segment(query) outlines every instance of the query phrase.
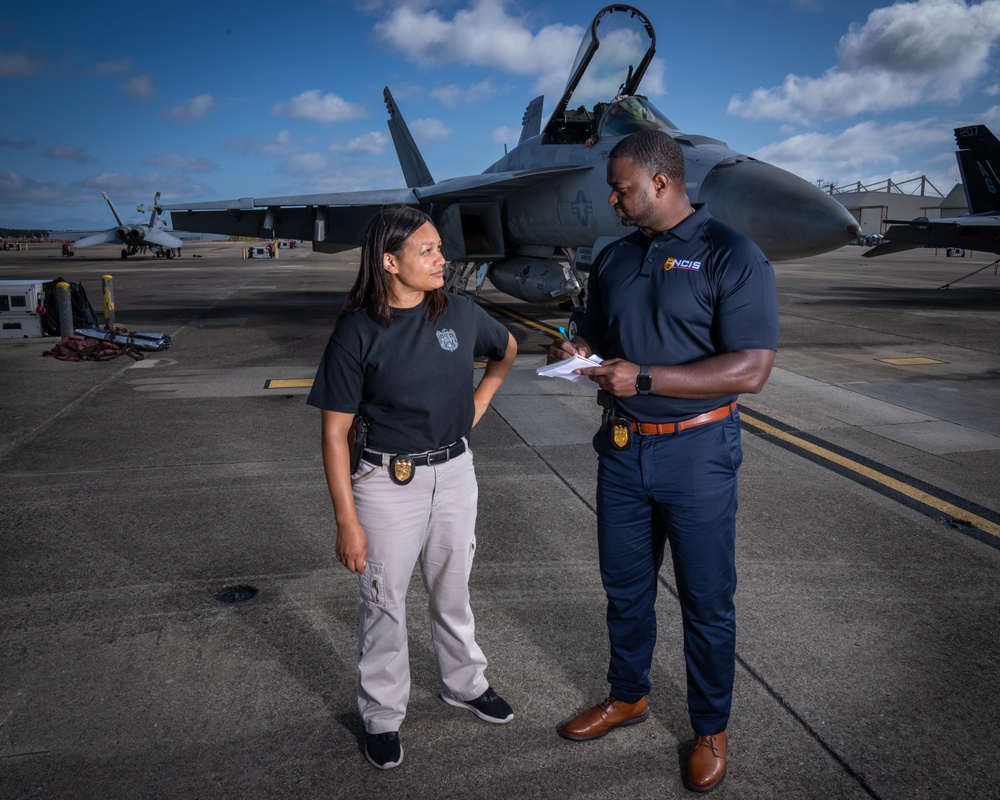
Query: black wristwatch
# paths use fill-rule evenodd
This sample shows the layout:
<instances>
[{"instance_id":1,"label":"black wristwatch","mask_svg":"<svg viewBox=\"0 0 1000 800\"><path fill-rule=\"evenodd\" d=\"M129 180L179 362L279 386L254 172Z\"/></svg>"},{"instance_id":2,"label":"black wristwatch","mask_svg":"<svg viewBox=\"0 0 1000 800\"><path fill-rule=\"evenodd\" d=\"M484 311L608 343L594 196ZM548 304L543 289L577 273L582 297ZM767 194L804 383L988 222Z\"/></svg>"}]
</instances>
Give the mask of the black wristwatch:
<instances>
[{"instance_id":1,"label":"black wristwatch","mask_svg":"<svg viewBox=\"0 0 1000 800\"><path fill-rule=\"evenodd\" d=\"M648 369L650 369L648 365L641 365L639 374L636 379L636 390L639 395L648 395L652 389L652 379Z\"/></svg>"}]
</instances>

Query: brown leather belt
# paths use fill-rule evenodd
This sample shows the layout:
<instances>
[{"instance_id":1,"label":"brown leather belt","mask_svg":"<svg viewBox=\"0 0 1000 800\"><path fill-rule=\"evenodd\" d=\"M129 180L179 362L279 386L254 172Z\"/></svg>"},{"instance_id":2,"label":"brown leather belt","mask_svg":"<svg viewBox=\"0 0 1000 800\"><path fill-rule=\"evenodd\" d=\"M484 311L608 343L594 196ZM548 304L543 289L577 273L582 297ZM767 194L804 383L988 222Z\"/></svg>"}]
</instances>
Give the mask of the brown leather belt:
<instances>
[{"instance_id":1,"label":"brown leather belt","mask_svg":"<svg viewBox=\"0 0 1000 800\"><path fill-rule=\"evenodd\" d=\"M686 420L668 423L651 423L628 421L632 431L642 435L675 434L687 429L717 421L731 415L737 408L737 401L733 402L727 405Z\"/></svg>"}]
</instances>

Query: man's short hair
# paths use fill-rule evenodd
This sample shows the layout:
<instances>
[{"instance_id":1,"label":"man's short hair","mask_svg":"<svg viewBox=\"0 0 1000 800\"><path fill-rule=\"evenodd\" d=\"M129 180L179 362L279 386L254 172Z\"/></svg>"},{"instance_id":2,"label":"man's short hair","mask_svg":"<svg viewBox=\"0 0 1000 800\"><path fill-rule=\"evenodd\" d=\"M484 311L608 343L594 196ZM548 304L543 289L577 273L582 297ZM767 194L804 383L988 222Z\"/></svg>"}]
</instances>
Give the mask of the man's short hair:
<instances>
[{"instance_id":1,"label":"man's short hair","mask_svg":"<svg viewBox=\"0 0 1000 800\"><path fill-rule=\"evenodd\" d=\"M630 158L640 168L648 171L651 176L662 172L674 182L685 185L685 164L683 154L679 145L669 134L659 130L642 130L626 137L616 144L610 152L609 158Z\"/></svg>"}]
</instances>

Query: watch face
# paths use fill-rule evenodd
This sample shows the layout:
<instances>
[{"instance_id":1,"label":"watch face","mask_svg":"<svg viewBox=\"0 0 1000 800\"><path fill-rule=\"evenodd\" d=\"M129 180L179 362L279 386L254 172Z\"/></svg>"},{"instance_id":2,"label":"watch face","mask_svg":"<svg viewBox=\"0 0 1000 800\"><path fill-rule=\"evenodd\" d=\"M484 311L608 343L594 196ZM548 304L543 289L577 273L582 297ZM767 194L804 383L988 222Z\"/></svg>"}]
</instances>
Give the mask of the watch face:
<instances>
[{"instance_id":1,"label":"watch face","mask_svg":"<svg viewBox=\"0 0 1000 800\"><path fill-rule=\"evenodd\" d=\"M642 392L649 392L651 389L652 380L650 375L646 374L646 375L641 374L637 377L636 384L637 391Z\"/></svg>"}]
</instances>

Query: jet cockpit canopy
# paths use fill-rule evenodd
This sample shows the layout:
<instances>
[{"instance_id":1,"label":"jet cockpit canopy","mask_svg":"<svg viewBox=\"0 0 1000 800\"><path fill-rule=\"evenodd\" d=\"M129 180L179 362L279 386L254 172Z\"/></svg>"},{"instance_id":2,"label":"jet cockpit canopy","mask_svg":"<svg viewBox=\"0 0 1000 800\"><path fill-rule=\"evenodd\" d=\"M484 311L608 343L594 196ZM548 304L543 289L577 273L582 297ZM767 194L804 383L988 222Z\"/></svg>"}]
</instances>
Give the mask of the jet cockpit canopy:
<instances>
[{"instance_id":1,"label":"jet cockpit canopy","mask_svg":"<svg viewBox=\"0 0 1000 800\"><path fill-rule=\"evenodd\" d=\"M677 127L644 96L619 96L612 103L596 104L594 112L597 136L601 138L622 137L646 129L664 129L675 132Z\"/></svg>"},{"instance_id":2,"label":"jet cockpit canopy","mask_svg":"<svg viewBox=\"0 0 1000 800\"><path fill-rule=\"evenodd\" d=\"M649 20L638 10L628 5L614 4L604 8L596 15L588 33L581 43L563 95L543 131L543 142L547 144L582 143L595 133L601 106L611 98L634 95L655 53L655 33ZM603 19L604 23L600 37L598 31ZM576 107L570 110L571 99Z\"/></svg>"}]
</instances>

